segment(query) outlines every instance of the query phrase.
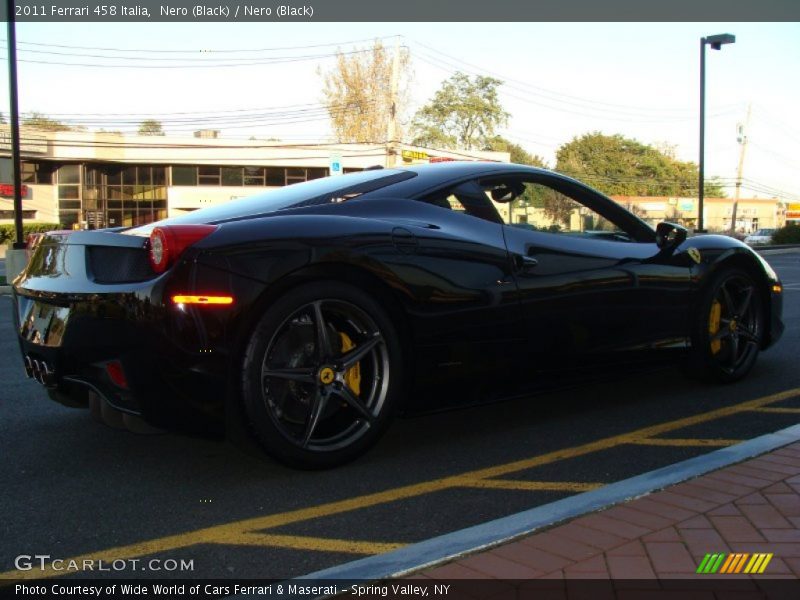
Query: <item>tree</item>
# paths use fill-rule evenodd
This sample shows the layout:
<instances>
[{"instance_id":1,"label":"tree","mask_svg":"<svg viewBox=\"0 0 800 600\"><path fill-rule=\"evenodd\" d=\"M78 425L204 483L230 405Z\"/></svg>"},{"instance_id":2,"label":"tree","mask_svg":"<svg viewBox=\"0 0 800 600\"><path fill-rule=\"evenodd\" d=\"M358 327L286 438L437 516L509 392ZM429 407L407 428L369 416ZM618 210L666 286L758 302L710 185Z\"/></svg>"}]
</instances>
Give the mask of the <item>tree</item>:
<instances>
[{"instance_id":1,"label":"tree","mask_svg":"<svg viewBox=\"0 0 800 600\"><path fill-rule=\"evenodd\" d=\"M665 147L663 151L618 134L610 136L595 132L576 138L560 147L556 155L557 161L556 170L586 181L607 195L630 195L697 196L698 169L696 163L680 161L670 155L671 150ZM725 193L719 181L713 178L705 182L705 192L707 196L724 197Z\"/></svg>"},{"instance_id":2,"label":"tree","mask_svg":"<svg viewBox=\"0 0 800 600\"><path fill-rule=\"evenodd\" d=\"M408 101L408 86L411 75L409 51L404 48L398 48L396 89L393 93L392 80L395 56L376 40L372 48L347 55L337 51L335 67L326 72L318 70L324 81L323 100L328 112L336 140L343 143L353 142L358 143L387 141L390 120L394 114L398 126L394 136L396 140L402 139L403 118Z\"/></svg>"},{"instance_id":3,"label":"tree","mask_svg":"<svg viewBox=\"0 0 800 600\"><path fill-rule=\"evenodd\" d=\"M138 129L138 134L145 136L164 136L165 134L162 127L162 123L160 121L152 119L148 119L141 122Z\"/></svg>"},{"instance_id":4,"label":"tree","mask_svg":"<svg viewBox=\"0 0 800 600\"><path fill-rule=\"evenodd\" d=\"M473 81L467 74L458 72L444 82L431 101L417 112L413 122L414 144L427 147L473 149L486 147L495 136L496 129L506 124L510 115L500 105L497 89L503 82L492 77L476 76Z\"/></svg>"},{"instance_id":5,"label":"tree","mask_svg":"<svg viewBox=\"0 0 800 600\"><path fill-rule=\"evenodd\" d=\"M57 120L50 118L39 112L34 111L22 117L22 125L33 128L49 131L70 131L80 129L66 124Z\"/></svg>"},{"instance_id":6,"label":"tree","mask_svg":"<svg viewBox=\"0 0 800 600\"><path fill-rule=\"evenodd\" d=\"M537 155L533 155L528 152L521 146L499 135L497 135L487 141L486 147L484 149L490 151L505 152L509 152L511 163L527 165L543 168L548 168L543 158Z\"/></svg>"}]
</instances>

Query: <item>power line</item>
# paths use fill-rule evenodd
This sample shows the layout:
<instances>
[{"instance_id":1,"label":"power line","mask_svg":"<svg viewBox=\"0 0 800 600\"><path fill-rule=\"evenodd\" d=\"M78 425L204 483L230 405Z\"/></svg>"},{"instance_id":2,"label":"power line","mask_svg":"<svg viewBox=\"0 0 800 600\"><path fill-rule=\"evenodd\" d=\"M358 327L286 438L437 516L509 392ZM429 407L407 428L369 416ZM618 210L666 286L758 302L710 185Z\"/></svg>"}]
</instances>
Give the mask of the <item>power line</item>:
<instances>
[{"instance_id":1,"label":"power line","mask_svg":"<svg viewBox=\"0 0 800 600\"><path fill-rule=\"evenodd\" d=\"M237 49L221 49L209 50L205 48L199 48L186 50L172 49L130 48L97 47L17 41L17 45L27 45L41 47L45 47L99 51L129 52L144 53L182 53L187 54L201 52L228 53L259 52L282 51L286 50L305 49L340 46L403 37L398 35L390 36L377 36L373 38L318 44L280 47ZM6 39L0 39L0 42L5 43Z\"/></svg>"}]
</instances>

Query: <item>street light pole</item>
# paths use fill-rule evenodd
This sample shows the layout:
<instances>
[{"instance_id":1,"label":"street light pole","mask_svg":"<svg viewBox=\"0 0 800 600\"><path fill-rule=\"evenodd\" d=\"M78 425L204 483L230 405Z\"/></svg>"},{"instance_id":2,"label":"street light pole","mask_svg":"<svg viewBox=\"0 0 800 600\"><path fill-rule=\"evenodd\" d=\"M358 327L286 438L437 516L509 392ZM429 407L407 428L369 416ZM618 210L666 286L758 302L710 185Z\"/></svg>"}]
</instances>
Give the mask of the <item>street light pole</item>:
<instances>
[{"instance_id":1,"label":"street light pole","mask_svg":"<svg viewBox=\"0 0 800 600\"><path fill-rule=\"evenodd\" d=\"M9 83L11 140L14 186L14 217L16 240L13 245L13 249L24 249L26 245L23 235L23 213L22 215L20 144L18 100L15 21L15 4L13 0L6 0Z\"/></svg>"},{"instance_id":2,"label":"street light pole","mask_svg":"<svg viewBox=\"0 0 800 600\"><path fill-rule=\"evenodd\" d=\"M705 55L706 37L700 39L700 96L699 119L699 150L698 173L698 217L696 233L705 233L704 224L704 150L705 128Z\"/></svg>"},{"instance_id":3,"label":"street light pole","mask_svg":"<svg viewBox=\"0 0 800 600\"><path fill-rule=\"evenodd\" d=\"M706 45L710 45L712 49L719 50L723 44L735 43L735 36L730 34L720 34L711 36L700 38L700 103L699 126L699 149L698 172L698 220L696 233L705 233L704 224L704 156L705 134L705 49Z\"/></svg>"}]
</instances>

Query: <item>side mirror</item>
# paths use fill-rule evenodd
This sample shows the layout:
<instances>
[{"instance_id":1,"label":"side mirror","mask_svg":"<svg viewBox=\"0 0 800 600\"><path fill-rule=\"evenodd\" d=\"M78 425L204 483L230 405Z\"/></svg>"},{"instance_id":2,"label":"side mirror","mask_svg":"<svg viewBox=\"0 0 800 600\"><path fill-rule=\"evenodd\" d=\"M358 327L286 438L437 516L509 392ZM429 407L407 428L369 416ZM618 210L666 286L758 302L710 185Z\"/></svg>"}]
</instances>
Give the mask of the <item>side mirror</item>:
<instances>
[{"instance_id":1,"label":"side mirror","mask_svg":"<svg viewBox=\"0 0 800 600\"><path fill-rule=\"evenodd\" d=\"M659 249L666 251L673 250L686 240L688 233L687 229L677 224L668 222L660 222L656 228L656 243Z\"/></svg>"}]
</instances>

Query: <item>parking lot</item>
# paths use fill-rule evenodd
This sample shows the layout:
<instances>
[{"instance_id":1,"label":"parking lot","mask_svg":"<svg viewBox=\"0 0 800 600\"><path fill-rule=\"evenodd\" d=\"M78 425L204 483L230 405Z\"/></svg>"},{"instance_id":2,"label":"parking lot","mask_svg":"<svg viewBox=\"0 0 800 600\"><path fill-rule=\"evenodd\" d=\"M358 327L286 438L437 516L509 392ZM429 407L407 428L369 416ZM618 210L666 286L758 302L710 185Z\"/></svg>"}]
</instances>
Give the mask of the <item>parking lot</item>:
<instances>
[{"instance_id":1,"label":"parking lot","mask_svg":"<svg viewBox=\"0 0 800 600\"><path fill-rule=\"evenodd\" d=\"M289 578L382 552L547 503L792 425L800 422L800 375L796 350L800 344L800 252L766 257L784 281L786 333L779 345L763 354L747 380L731 386L704 385L685 378L677 367L613 378L601 383L488 406L399 420L372 452L348 466L325 472L296 472L217 440L170 434L139 436L94 423L86 411L67 409L51 402L39 385L25 378L11 323L9 296L0 296L0 387L0 484L3 488L0 578L18 577L13 561L21 554L45 554L65 560L143 560L134 568L102 575L129 577ZM141 570L149 558L193 561L192 572ZM49 570L45 576L65 576L65 572ZM22 576L40 577L42 572L30 570Z\"/></svg>"}]
</instances>

